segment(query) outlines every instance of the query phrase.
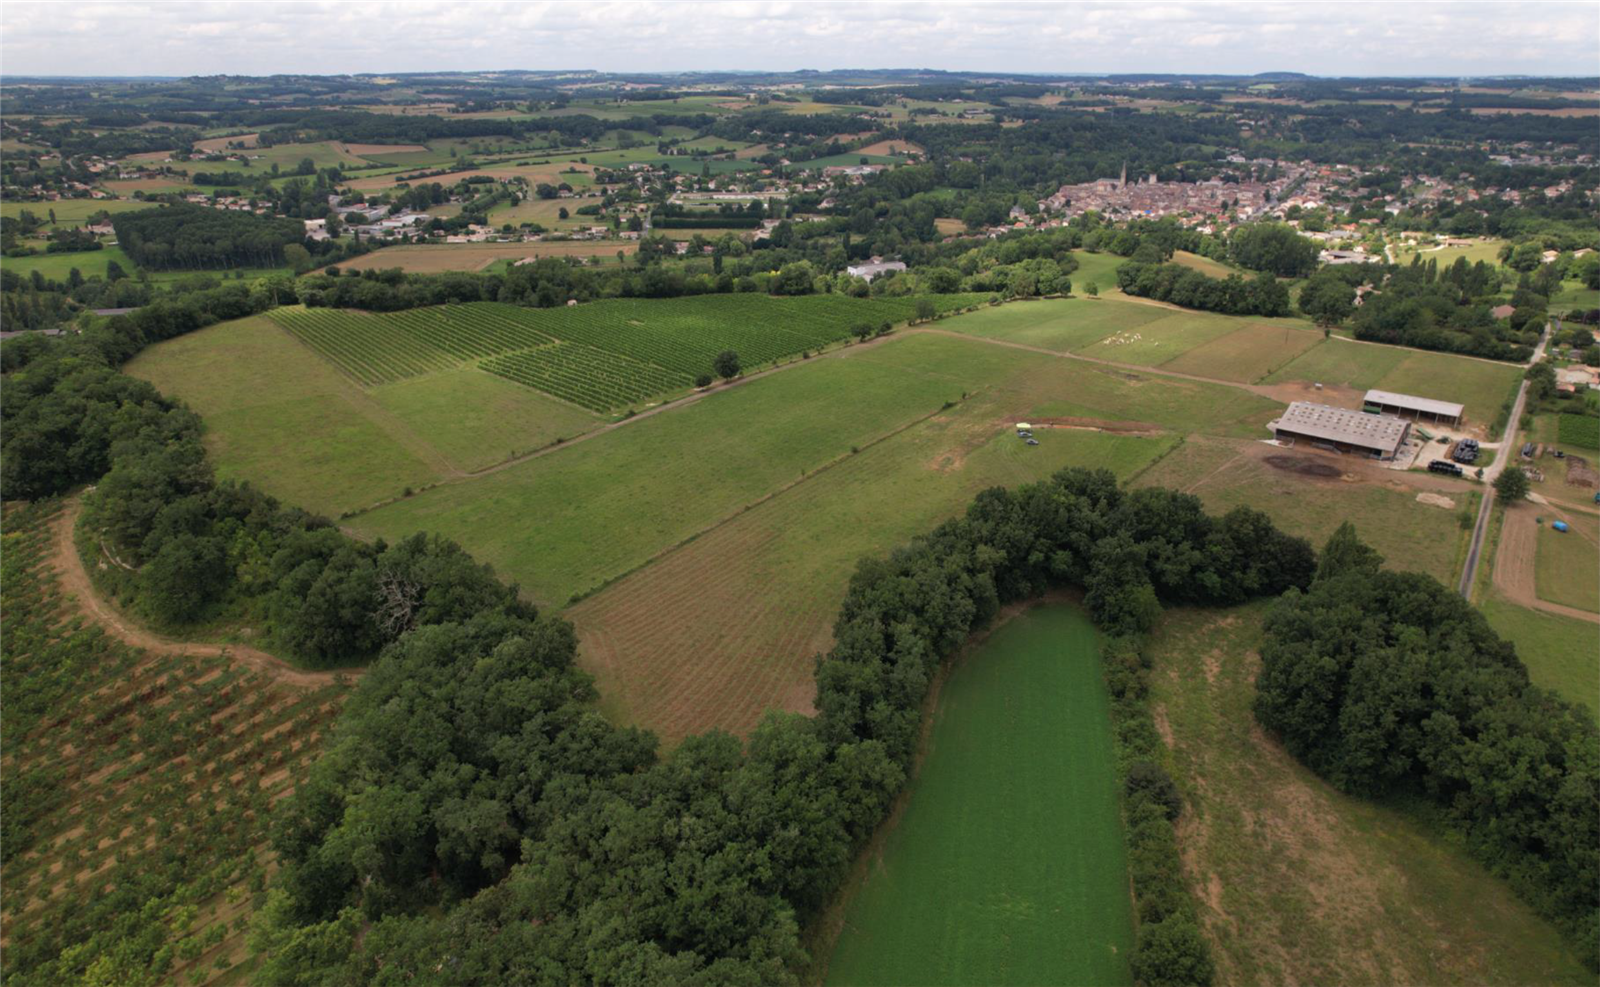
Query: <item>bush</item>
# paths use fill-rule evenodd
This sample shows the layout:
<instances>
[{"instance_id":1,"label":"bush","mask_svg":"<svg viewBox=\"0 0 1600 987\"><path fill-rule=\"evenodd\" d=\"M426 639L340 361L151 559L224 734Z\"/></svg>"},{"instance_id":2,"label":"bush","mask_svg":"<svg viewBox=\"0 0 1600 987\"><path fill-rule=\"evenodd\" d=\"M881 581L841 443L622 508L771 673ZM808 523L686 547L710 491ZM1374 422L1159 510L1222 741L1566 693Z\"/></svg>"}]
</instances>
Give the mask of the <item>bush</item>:
<instances>
[{"instance_id":1,"label":"bush","mask_svg":"<svg viewBox=\"0 0 1600 987\"><path fill-rule=\"evenodd\" d=\"M1214 982L1215 969L1202 933L1192 920L1172 919L1162 922L1143 925L1140 929L1132 965L1135 981L1147 987L1206 987Z\"/></svg>"},{"instance_id":2,"label":"bush","mask_svg":"<svg viewBox=\"0 0 1600 987\"><path fill-rule=\"evenodd\" d=\"M1125 781L1125 792L1130 804L1134 804L1141 798L1149 799L1161 808L1168 820L1175 820L1181 812L1182 798L1175 783L1163 768L1151 761L1138 761L1129 768Z\"/></svg>"}]
</instances>

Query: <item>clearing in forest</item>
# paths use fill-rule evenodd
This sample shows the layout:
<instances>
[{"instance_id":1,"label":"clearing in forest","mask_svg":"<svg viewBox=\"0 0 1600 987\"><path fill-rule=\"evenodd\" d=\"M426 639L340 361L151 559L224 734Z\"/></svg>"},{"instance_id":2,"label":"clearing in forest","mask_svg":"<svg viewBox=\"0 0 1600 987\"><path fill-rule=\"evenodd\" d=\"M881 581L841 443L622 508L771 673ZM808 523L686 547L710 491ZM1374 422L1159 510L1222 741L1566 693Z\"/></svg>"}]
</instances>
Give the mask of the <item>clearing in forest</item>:
<instances>
[{"instance_id":1,"label":"clearing in forest","mask_svg":"<svg viewBox=\"0 0 1600 987\"><path fill-rule=\"evenodd\" d=\"M908 984L1129 984L1133 929L1107 696L1095 630L1080 610L1064 604L1046 604L1025 612L1000 627L954 667L940 692L925 755L898 817L850 903L827 972L827 983L863 987Z\"/></svg>"}]
</instances>

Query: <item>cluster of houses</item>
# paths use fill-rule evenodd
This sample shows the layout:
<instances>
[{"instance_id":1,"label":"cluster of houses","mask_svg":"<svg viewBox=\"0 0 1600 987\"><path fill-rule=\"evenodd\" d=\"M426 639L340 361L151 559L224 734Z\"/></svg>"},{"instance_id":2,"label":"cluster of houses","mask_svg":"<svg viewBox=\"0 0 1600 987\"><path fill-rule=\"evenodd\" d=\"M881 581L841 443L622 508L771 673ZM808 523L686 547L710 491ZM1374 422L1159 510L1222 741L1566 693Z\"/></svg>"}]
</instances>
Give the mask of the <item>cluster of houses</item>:
<instances>
[{"instance_id":1,"label":"cluster of houses","mask_svg":"<svg viewBox=\"0 0 1600 987\"><path fill-rule=\"evenodd\" d=\"M1109 218L1155 218L1180 214L1216 216L1231 211L1244 219L1266 212L1267 206L1291 185L1303 178L1303 171L1292 166L1282 168L1283 176L1271 182L1228 182L1215 178L1202 182L1161 182L1155 174L1129 182L1125 165L1121 177L1073 185L1063 185L1053 195L1038 202L1042 211L1073 217L1092 210Z\"/></svg>"}]
</instances>

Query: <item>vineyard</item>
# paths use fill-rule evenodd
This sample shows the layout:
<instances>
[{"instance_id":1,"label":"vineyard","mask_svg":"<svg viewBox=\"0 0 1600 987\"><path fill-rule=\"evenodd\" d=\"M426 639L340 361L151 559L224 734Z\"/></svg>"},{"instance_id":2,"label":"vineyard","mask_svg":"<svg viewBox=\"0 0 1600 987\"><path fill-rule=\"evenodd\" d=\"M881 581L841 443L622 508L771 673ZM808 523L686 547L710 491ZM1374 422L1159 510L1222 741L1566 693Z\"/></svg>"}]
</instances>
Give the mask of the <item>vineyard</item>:
<instances>
[{"instance_id":1,"label":"vineyard","mask_svg":"<svg viewBox=\"0 0 1600 987\"><path fill-rule=\"evenodd\" d=\"M577 343L563 342L495 357L484 362L482 369L602 414L618 405L643 401L651 396L685 385L685 379L660 367Z\"/></svg>"},{"instance_id":2,"label":"vineyard","mask_svg":"<svg viewBox=\"0 0 1600 987\"><path fill-rule=\"evenodd\" d=\"M14 985L208 983L220 978L247 956L245 933L251 913L262 900L271 862L265 837L272 808L290 791L292 776L309 765L339 709L346 688L297 689L218 657L150 654L110 638L74 611L50 566L51 523L61 504L6 505L0 575L6 602L5 659L0 676L6 698L4 805L0 852L7 876L0 897L4 919L3 979Z\"/></svg>"},{"instance_id":3,"label":"vineyard","mask_svg":"<svg viewBox=\"0 0 1600 987\"><path fill-rule=\"evenodd\" d=\"M903 323L914 316L917 298L858 299L840 295L788 297L739 294L667 299L610 299L577 306L533 310L495 302L450 305L378 315L335 309L283 308L269 313L276 322L360 384L374 386L473 363L486 370L591 410L605 412L688 386L697 375L709 373L716 354L729 349L738 353L745 369L761 367L845 340L855 324ZM928 298L940 313L979 303L979 295L947 295Z\"/></svg>"}]
</instances>

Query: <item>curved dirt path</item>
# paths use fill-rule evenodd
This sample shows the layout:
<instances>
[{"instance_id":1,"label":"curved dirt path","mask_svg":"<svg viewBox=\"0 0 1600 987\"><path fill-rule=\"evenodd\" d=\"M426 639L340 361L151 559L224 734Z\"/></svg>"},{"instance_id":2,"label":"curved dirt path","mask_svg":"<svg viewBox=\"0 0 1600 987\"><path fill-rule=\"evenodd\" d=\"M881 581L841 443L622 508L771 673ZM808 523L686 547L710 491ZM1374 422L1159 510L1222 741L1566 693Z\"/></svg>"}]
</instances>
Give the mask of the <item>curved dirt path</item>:
<instances>
[{"instance_id":1,"label":"curved dirt path","mask_svg":"<svg viewBox=\"0 0 1600 987\"><path fill-rule=\"evenodd\" d=\"M110 634L128 644L154 654L206 656L226 656L239 664L289 685L313 688L357 679L365 670L360 668L334 671L310 671L298 668L279 658L246 645L224 645L175 641L156 634L126 619L96 592L74 544L74 531L81 509L81 495L68 498L63 510L53 522L54 536L51 561L63 593L74 601L78 609Z\"/></svg>"}]
</instances>

